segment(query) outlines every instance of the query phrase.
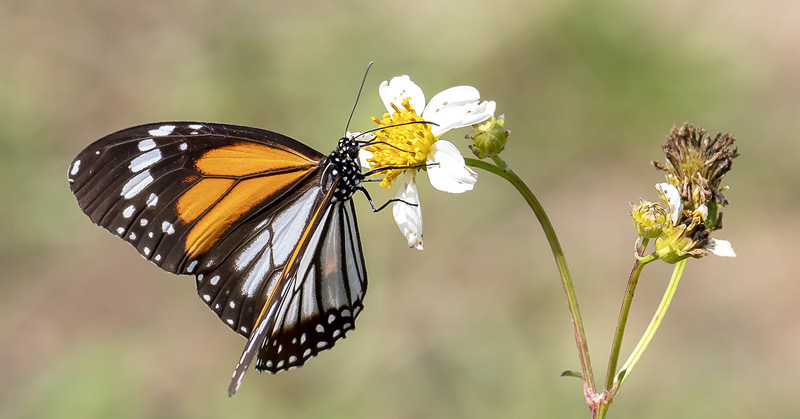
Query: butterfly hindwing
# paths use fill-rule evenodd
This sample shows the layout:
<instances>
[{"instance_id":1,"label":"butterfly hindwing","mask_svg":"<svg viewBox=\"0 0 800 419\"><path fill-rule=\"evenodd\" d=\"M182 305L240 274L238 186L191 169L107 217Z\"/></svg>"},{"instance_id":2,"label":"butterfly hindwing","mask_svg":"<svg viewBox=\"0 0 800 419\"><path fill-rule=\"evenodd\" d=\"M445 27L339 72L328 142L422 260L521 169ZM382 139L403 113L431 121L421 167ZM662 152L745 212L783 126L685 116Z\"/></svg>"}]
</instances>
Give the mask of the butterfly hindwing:
<instances>
[{"instance_id":1,"label":"butterfly hindwing","mask_svg":"<svg viewBox=\"0 0 800 419\"><path fill-rule=\"evenodd\" d=\"M271 333L259 351L256 368L274 373L286 369L300 366L309 358L324 350L329 349L353 327L355 319L363 307L363 301L367 285L367 278L352 201L334 203L328 208L321 223L314 233L304 254L299 262L297 274L291 283L277 311Z\"/></svg>"},{"instance_id":2,"label":"butterfly hindwing","mask_svg":"<svg viewBox=\"0 0 800 419\"><path fill-rule=\"evenodd\" d=\"M289 196L283 201L235 228L200 261L197 276L197 289L200 296L227 326L248 338L262 309L273 291L291 254L297 245L314 212L322 203L324 197L320 184L309 179L309 185L298 188L301 192Z\"/></svg>"}]
</instances>

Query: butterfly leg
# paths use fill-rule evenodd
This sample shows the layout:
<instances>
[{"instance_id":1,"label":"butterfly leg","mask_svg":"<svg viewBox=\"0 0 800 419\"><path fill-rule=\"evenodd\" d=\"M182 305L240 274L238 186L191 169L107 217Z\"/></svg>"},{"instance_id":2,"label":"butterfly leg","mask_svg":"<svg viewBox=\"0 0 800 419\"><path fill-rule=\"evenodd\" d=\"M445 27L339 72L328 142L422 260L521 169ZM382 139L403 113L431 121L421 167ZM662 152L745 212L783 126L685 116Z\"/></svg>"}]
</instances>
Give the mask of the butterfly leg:
<instances>
[{"instance_id":1,"label":"butterfly leg","mask_svg":"<svg viewBox=\"0 0 800 419\"><path fill-rule=\"evenodd\" d=\"M367 190L360 186L356 188L364 193L370 205L373 212L378 212L382 210L386 207L391 203L396 202L401 202L408 205L413 206L418 206L418 204L405 201L401 199L395 198L389 200L380 206L381 207L376 208L372 199Z\"/></svg>"}]
</instances>

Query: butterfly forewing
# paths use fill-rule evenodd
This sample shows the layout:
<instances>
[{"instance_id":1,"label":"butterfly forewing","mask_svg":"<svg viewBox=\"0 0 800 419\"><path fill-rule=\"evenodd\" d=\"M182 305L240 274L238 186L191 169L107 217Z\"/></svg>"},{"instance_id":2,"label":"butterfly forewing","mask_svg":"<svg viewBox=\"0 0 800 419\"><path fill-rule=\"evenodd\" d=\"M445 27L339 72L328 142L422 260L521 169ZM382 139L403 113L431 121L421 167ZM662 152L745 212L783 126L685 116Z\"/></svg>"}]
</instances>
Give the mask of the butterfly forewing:
<instances>
[{"instance_id":1,"label":"butterfly forewing","mask_svg":"<svg viewBox=\"0 0 800 419\"><path fill-rule=\"evenodd\" d=\"M133 244L142 255L164 269L174 273L193 273L198 259L236 226L254 214L262 212L291 192L304 180L316 174L323 155L296 141L276 133L254 128L205 123L177 122L145 125L124 130L99 140L82 151L69 167L69 179L80 206L93 221Z\"/></svg>"}]
</instances>

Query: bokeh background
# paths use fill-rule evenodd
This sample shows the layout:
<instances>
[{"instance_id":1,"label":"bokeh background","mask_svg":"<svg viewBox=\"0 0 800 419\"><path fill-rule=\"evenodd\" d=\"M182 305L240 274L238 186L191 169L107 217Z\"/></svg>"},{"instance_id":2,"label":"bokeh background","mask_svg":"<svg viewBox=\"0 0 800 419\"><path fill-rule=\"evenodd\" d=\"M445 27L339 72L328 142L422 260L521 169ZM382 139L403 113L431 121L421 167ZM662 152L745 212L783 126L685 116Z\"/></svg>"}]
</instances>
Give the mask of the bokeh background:
<instances>
[{"instance_id":1,"label":"bokeh background","mask_svg":"<svg viewBox=\"0 0 800 419\"><path fill-rule=\"evenodd\" d=\"M671 126L688 120L713 132L734 132L741 155L724 182L731 186L721 238L733 241L738 258L710 258L690 262L674 304L653 344L611 408L611 418L790 418L800 412L800 292L797 263L800 135L800 3L793 1L512 1L379 1L233 2L76 0L70 2L5 0L0 8L0 417L219 417L406 418L429 417L588 417L579 380L558 375L579 366L561 286L543 234L522 199L503 181L483 172L473 193L449 196L422 185L426 246L423 252L408 250L388 212L372 214L362 197L356 196L371 283L357 331L299 370L274 376L249 373L239 394L229 399L225 389L245 340L231 333L196 296L192 278L172 276L143 261L130 246L94 225L80 212L65 179L72 157L92 141L124 127L160 120L198 120L250 125L283 132L327 153L342 133L367 61L376 60L351 128L371 129L369 117L383 113L376 86L393 75L410 74L429 95L458 84L474 85L505 114L512 134L504 157L538 194L558 231L576 280L598 380L602 380L619 304L632 261L634 234L628 214L630 200L657 198L653 185L663 178L649 163L663 158L660 147ZM631 351L661 297L671 269L662 263L646 268L634 305L622 359ZM447 136L469 154L462 132ZM378 202L392 196L371 186Z\"/></svg>"}]
</instances>

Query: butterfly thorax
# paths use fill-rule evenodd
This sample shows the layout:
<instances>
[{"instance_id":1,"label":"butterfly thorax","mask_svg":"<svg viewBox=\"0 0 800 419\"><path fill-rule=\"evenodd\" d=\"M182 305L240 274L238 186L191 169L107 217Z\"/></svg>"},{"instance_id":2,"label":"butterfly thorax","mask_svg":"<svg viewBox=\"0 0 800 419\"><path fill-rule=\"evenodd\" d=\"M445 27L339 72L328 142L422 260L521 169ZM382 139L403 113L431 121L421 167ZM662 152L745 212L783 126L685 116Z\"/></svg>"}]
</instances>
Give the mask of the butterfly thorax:
<instances>
[{"instance_id":1,"label":"butterfly thorax","mask_svg":"<svg viewBox=\"0 0 800 419\"><path fill-rule=\"evenodd\" d=\"M338 143L337 149L332 152L326 159L323 178L323 185L329 188L337 177L339 180L335 185L335 190L332 201L348 201L358 188L364 177L361 171L358 157L360 149L358 142L351 138L346 137L342 137Z\"/></svg>"}]
</instances>

